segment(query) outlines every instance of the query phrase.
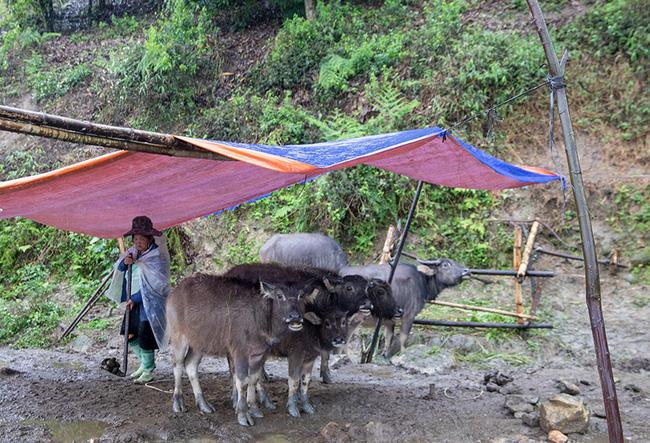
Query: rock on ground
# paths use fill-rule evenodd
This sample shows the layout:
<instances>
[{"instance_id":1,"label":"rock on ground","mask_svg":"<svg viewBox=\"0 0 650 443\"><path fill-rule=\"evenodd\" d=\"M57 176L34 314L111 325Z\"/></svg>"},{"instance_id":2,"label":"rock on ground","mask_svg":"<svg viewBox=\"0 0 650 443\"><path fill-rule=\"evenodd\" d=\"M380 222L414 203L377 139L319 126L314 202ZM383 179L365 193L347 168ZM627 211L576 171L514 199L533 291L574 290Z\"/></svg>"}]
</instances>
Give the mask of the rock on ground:
<instances>
[{"instance_id":1,"label":"rock on ground","mask_svg":"<svg viewBox=\"0 0 650 443\"><path fill-rule=\"evenodd\" d=\"M540 417L540 425L545 432L549 432L553 430L558 430L564 433L584 432L587 428L589 423L589 412L583 403L582 398L563 394L558 394L541 404L539 409Z\"/></svg>"},{"instance_id":2,"label":"rock on ground","mask_svg":"<svg viewBox=\"0 0 650 443\"><path fill-rule=\"evenodd\" d=\"M568 437L564 434L561 432L557 430L553 430L549 432L548 437L547 437L549 442L554 443L564 443L568 442Z\"/></svg>"}]
</instances>

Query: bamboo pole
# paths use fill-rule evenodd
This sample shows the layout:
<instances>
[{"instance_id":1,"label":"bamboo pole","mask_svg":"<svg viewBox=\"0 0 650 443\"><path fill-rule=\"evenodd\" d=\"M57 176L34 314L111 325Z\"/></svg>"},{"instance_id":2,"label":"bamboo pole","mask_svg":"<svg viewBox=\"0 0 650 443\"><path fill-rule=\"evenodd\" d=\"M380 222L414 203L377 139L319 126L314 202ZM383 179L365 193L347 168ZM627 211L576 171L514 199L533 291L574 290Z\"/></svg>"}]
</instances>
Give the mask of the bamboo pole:
<instances>
[{"instance_id":1,"label":"bamboo pole","mask_svg":"<svg viewBox=\"0 0 650 443\"><path fill-rule=\"evenodd\" d=\"M379 264L385 264L389 262L389 261L394 244L395 230L395 226L390 224L387 234L385 242L383 248L382 253L380 257Z\"/></svg>"},{"instance_id":2,"label":"bamboo pole","mask_svg":"<svg viewBox=\"0 0 650 443\"><path fill-rule=\"evenodd\" d=\"M471 310L494 313L506 316L510 316L525 319L531 320L535 320L537 318L535 316L521 313L515 313L507 311L491 308L461 304L460 304L435 300L429 302L433 304L449 307L460 309Z\"/></svg>"},{"instance_id":3,"label":"bamboo pole","mask_svg":"<svg viewBox=\"0 0 650 443\"><path fill-rule=\"evenodd\" d=\"M98 124L68 118L55 115L42 113L4 106L0 106L0 130L57 139L69 142L150 153L174 156L229 161L233 159L218 154L200 149L171 135Z\"/></svg>"},{"instance_id":4,"label":"bamboo pole","mask_svg":"<svg viewBox=\"0 0 650 443\"><path fill-rule=\"evenodd\" d=\"M511 323L494 323L472 322L451 321L445 320L433 320L415 319L413 323L416 325L431 326L454 327L483 328L494 328L517 329L552 329L554 325L545 323L527 323L523 324Z\"/></svg>"},{"instance_id":5,"label":"bamboo pole","mask_svg":"<svg viewBox=\"0 0 650 443\"><path fill-rule=\"evenodd\" d=\"M514 270L518 273L521 263L522 232L521 227L517 225L514 229L513 263ZM516 276L514 285L515 311L518 314L523 314L522 293L521 278ZM523 319L517 317L517 322L521 324L523 323Z\"/></svg>"},{"instance_id":6,"label":"bamboo pole","mask_svg":"<svg viewBox=\"0 0 650 443\"><path fill-rule=\"evenodd\" d=\"M557 98L557 107L562 126L566 157L568 162L573 193L576 204L581 235L583 255L585 262L585 294L590 320L608 427L609 439L611 443L623 443L623 431L607 341L606 332L601 303L601 295L598 264L589 211L582 179L582 173L576 148L570 115L566 89L560 85L554 92ZM534 20L548 63L550 74L554 77L564 78L564 64L559 61L554 49L546 24L544 16L537 0L526 0ZM563 57L564 63L567 58Z\"/></svg>"},{"instance_id":7,"label":"bamboo pole","mask_svg":"<svg viewBox=\"0 0 650 443\"><path fill-rule=\"evenodd\" d=\"M544 249L540 247L536 247L534 251L544 254L567 259L571 260L584 261L584 257L575 256L555 251L551 251ZM599 259L596 263L607 265L611 265L613 260L609 259ZM619 268L624 268L625 270L628 266L618 263L614 265Z\"/></svg>"},{"instance_id":8,"label":"bamboo pole","mask_svg":"<svg viewBox=\"0 0 650 443\"><path fill-rule=\"evenodd\" d=\"M126 251L124 240L122 237L118 237L120 238L117 238L118 247L119 247L120 254L124 254Z\"/></svg>"},{"instance_id":9,"label":"bamboo pole","mask_svg":"<svg viewBox=\"0 0 650 443\"><path fill-rule=\"evenodd\" d=\"M529 234L527 240L522 257L521 263L518 269L517 276L522 279L526 274L526 270L527 271L531 253L533 249L535 239L540 225L539 222L535 221L532 226Z\"/></svg>"}]
</instances>

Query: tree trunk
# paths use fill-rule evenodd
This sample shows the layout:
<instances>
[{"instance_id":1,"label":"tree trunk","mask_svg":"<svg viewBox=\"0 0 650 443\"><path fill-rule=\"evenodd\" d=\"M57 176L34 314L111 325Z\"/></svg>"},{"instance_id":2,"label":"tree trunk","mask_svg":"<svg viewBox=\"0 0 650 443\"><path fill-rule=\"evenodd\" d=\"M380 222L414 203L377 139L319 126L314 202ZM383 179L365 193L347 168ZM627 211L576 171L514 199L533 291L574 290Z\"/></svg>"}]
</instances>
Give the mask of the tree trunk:
<instances>
[{"instance_id":1,"label":"tree trunk","mask_svg":"<svg viewBox=\"0 0 650 443\"><path fill-rule=\"evenodd\" d=\"M305 9L306 17L308 20L312 20L316 18L315 1L313 0L306 0L304 1L305 5Z\"/></svg>"}]
</instances>

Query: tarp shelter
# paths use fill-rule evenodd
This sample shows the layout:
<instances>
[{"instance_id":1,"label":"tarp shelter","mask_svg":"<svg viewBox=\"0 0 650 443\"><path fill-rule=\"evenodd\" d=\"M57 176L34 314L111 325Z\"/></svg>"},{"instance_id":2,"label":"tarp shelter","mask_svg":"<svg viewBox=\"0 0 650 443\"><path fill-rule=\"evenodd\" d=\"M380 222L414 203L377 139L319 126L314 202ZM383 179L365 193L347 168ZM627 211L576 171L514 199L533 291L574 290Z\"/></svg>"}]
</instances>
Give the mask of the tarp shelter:
<instances>
[{"instance_id":1,"label":"tarp shelter","mask_svg":"<svg viewBox=\"0 0 650 443\"><path fill-rule=\"evenodd\" d=\"M157 227L163 229L256 199L278 189L308 180L324 173L361 164L366 164L433 184L462 188L494 190L519 187L563 179L559 175L540 168L513 165L497 159L435 127L434 127L316 144L276 146L215 141L182 137L176 137L195 146L231 158L235 161L224 161L166 156L139 152L118 151L42 174L0 183L0 218L23 217L61 229L106 238L120 237L134 216L147 214Z\"/></svg>"}]
</instances>

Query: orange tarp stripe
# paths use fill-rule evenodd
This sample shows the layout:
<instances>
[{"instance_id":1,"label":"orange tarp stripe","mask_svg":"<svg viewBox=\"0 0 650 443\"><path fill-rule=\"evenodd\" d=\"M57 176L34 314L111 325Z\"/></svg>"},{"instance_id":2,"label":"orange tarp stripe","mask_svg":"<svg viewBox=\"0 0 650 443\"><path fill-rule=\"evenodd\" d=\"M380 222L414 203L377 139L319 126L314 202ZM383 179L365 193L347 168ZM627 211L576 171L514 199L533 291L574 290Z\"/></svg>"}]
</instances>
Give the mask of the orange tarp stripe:
<instances>
[{"instance_id":1,"label":"orange tarp stripe","mask_svg":"<svg viewBox=\"0 0 650 443\"><path fill-rule=\"evenodd\" d=\"M29 176L3 182L0 182L0 192L20 189L52 180L78 171L101 167L131 153L128 151L117 151L67 166L44 173L33 176Z\"/></svg>"},{"instance_id":2,"label":"orange tarp stripe","mask_svg":"<svg viewBox=\"0 0 650 443\"><path fill-rule=\"evenodd\" d=\"M243 161L247 163L285 173L306 173L318 169L314 166L306 163L261 152L230 146L222 143L180 136L173 136L179 139L186 142L202 148L234 159Z\"/></svg>"}]
</instances>

